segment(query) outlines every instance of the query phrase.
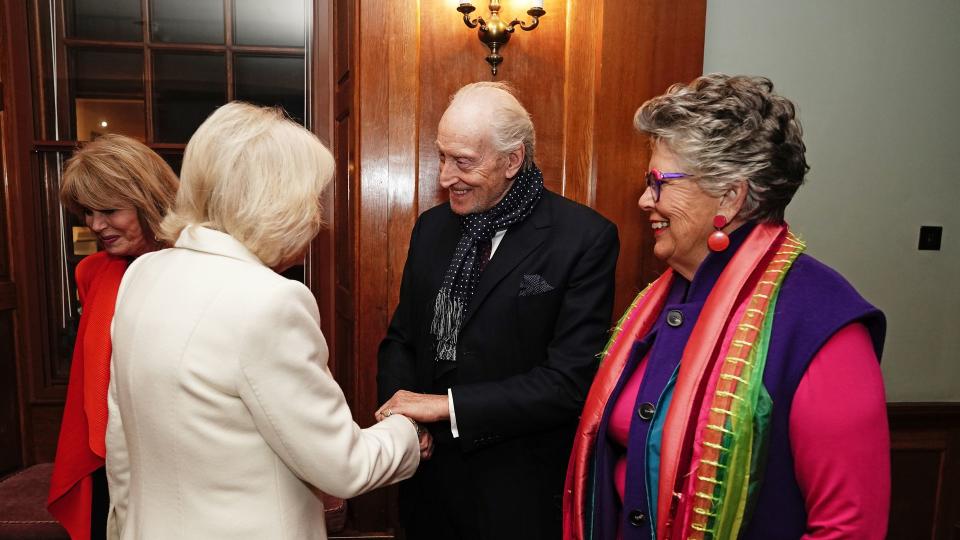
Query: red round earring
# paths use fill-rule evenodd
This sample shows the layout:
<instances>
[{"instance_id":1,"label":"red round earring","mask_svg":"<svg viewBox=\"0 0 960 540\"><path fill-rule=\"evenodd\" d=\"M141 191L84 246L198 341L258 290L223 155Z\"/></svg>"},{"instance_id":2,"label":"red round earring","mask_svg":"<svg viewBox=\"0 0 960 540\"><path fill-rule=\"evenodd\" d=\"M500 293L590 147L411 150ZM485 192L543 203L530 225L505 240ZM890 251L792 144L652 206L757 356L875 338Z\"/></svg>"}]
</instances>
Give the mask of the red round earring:
<instances>
[{"instance_id":1,"label":"red round earring","mask_svg":"<svg viewBox=\"0 0 960 540\"><path fill-rule=\"evenodd\" d=\"M729 245L730 241L728 235L721 230L726 225L728 221L726 217L722 215L716 215L713 220L713 224L716 230L716 231L709 236L708 241L708 246L711 251L718 252L724 251Z\"/></svg>"}]
</instances>

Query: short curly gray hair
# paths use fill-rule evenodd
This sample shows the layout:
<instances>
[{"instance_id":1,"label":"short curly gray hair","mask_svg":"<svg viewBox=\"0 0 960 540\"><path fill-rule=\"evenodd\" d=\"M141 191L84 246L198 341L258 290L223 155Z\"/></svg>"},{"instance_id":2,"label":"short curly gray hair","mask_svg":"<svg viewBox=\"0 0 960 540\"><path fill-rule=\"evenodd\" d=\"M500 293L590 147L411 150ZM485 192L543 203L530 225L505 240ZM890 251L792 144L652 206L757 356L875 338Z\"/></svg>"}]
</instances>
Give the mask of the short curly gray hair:
<instances>
[{"instance_id":1,"label":"short curly gray hair","mask_svg":"<svg viewBox=\"0 0 960 540\"><path fill-rule=\"evenodd\" d=\"M662 143L677 156L706 192L719 197L736 181L745 180L748 186L747 195L739 216L745 219L779 223L783 221L785 209L802 183L809 168L806 161L801 125L796 117L796 108L791 101L773 92L773 84L768 78L719 74L709 74L698 78L686 85L675 84L663 95L648 100L635 113L634 124L637 130L651 135L654 144Z\"/></svg>"}]
</instances>

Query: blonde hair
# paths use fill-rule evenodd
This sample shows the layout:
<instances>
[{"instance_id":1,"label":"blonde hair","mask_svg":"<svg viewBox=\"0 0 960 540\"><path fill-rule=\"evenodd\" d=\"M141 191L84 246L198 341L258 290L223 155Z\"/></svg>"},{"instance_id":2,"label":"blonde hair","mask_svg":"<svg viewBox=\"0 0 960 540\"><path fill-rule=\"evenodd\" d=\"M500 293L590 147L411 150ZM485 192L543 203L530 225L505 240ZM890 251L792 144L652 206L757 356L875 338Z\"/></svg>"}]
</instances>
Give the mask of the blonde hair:
<instances>
[{"instance_id":1,"label":"blonde hair","mask_svg":"<svg viewBox=\"0 0 960 540\"><path fill-rule=\"evenodd\" d=\"M481 117L489 119L491 130L491 141L495 149L502 154L510 153L522 145L525 151L523 169L528 170L533 162L535 155L535 145L536 139L535 130L530 115L516 97L513 87L507 83L482 81L465 85L451 97L448 109L462 106L467 103L477 102L486 109Z\"/></svg>"},{"instance_id":2,"label":"blonde hair","mask_svg":"<svg viewBox=\"0 0 960 540\"><path fill-rule=\"evenodd\" d=\"M230 235L243 244L266 265L272 267L298 256L318 232L321 225L320 195L334 173L334 162L330 153L313 134L291 120L280 109L256 106L241 102L232 102L219 108L198 128L187 145L181 171L181 187L174 207L161 224L161 235L173 243L186 227L192 225L208 227Z\"/></svg>"},{"instance_id":3,"label":"blonde hair","mask_svg":"<svg viewBox=\"0 0 960 540\"><path fill-rule=\"evenodd\" d=\"M132 208L136 210L141 223L148 228L153 240L157 238L163 216L173 203L179 184L176 176L168 164L156 153L139 141L122 135L107 134L85 145L68 160L63 174L59 197L65 208L82 218L86 210L98 210Z\"/></svg>"}]
</instances>

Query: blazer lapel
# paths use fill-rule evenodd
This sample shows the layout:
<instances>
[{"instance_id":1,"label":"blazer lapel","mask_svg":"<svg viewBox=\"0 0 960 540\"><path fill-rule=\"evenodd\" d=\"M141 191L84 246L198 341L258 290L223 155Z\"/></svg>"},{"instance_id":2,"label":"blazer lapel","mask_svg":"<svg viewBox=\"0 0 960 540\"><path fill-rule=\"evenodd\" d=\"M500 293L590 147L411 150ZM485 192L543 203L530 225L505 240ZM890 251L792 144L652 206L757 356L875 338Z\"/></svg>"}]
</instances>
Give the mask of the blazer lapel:
<instances>
[{"instance_id":1,"label":"blazer lapel","mask_svg":"<svg viewBox=\"0 0 960 540\"><path fill-rule=\"evenodd\" d=\"M461 326L461 332L493 289L525 258L541 244L547 237L550 225L549 198L549 193L545 192L543 197L529 218L508 230L493 256L481 276L477 290L468 307L467 313Z\"/></svg>"},{"instance_id":2,"label":"blazer lapel","mask_svg":"<svg viewBox=\"0 0 960 540\"><path fill-rule=\"evenodd\" d=\"M433 291L431 297L426 299L432 306L437 292L442 285L443 279L448 269L451 259L462 234L460 218L451 211L439 224L437 231L425 239L429 248L425 252L419 263L418 272L424 272L427 277L426 283L430 285L426 290ZM424 274L420 274L422 280Z\"/></svg>"},{"instance_id":3,"label":"blazer lapel","mask_svg":"<svg viewBox=\"0 0 960 540\"><path fill-rule=\"evenodd\" d=\"M446 272L448 268L455 249L462 235L461 218L450 210L443 225L437 242L434 247L432 255L436 266L442 267L441 278Z\"/></svg>"}]
</instances>

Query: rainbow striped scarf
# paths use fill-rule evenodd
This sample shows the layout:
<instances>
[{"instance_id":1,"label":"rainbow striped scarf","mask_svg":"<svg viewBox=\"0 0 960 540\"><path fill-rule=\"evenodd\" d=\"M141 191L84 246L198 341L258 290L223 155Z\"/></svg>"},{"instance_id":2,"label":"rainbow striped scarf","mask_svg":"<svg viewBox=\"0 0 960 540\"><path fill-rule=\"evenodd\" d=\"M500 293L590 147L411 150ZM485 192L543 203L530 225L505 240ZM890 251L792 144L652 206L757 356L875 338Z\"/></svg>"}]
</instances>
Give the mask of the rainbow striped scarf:
<instances>
[{"instance_id":1,"label":"rainbow striped scarf","mask_svg":"<svg viewBox=\"0 0 960 540\"><path fill-rule=\"evenodd\" d=\"M783 226L758 224L728 264L711 291L683 354L661 441L661 458L656 492L657 539L735 539L749 514L758 484L757 472L764 456L771 403L762 382L776 298L787 273L805 245ZM564 538L578 540L591 537L588 523L593 512L592 467L593 451L606 404L625 368L633 343L650 331L662 310L674 276L670 270L641 292L616 326L603 355L603 362L586 401L568 468L564 501ZM685 472L694 470L691 492Z\"/></svg>"}]
</instances>

